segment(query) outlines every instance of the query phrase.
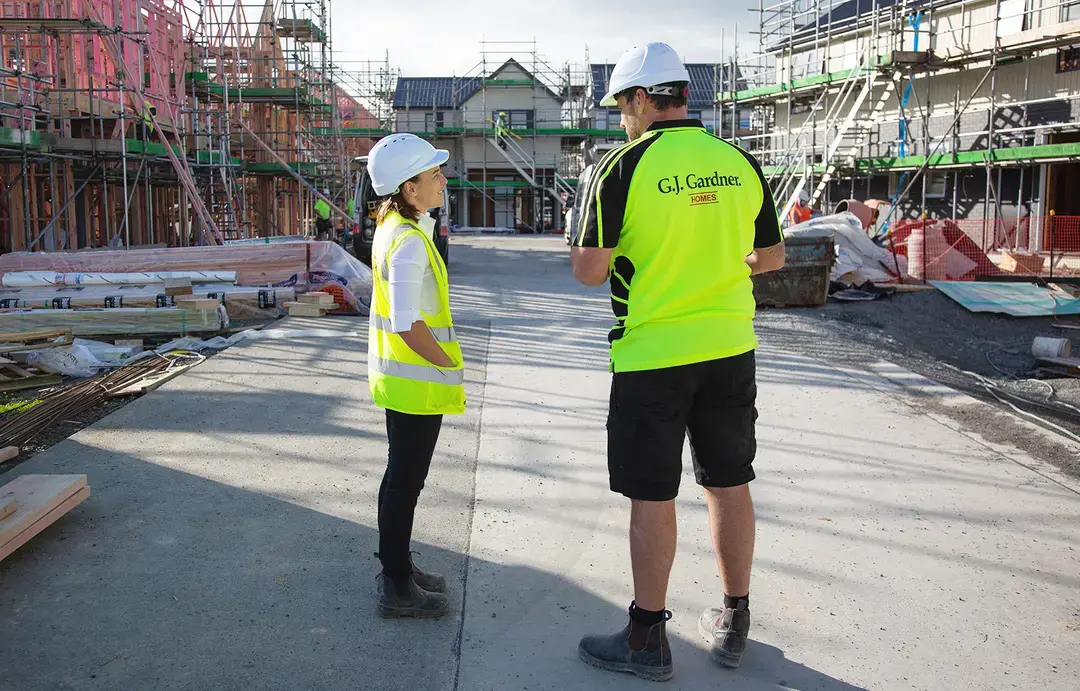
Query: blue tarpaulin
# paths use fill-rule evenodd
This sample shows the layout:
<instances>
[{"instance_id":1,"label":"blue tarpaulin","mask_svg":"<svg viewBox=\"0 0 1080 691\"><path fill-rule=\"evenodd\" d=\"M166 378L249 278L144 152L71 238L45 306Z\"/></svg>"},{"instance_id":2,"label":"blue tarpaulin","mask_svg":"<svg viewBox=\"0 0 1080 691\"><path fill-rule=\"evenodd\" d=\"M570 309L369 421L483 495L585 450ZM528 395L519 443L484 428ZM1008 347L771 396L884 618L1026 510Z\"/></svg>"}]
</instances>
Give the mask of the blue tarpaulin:
<instances>
[{"instance_id":1,"label":"blue tarpaulin","mask_svg":"<svg viewBox=\"0 0 1080 691\"><path fill-rule=\"evenodd\" d=\"M1005 314L1018 317L1068 315L1080 314L1080 300L1055 289L1027 283L953 281L930 281L932 285L971 312L984 312Z\"/></svg>"}]
</instances>

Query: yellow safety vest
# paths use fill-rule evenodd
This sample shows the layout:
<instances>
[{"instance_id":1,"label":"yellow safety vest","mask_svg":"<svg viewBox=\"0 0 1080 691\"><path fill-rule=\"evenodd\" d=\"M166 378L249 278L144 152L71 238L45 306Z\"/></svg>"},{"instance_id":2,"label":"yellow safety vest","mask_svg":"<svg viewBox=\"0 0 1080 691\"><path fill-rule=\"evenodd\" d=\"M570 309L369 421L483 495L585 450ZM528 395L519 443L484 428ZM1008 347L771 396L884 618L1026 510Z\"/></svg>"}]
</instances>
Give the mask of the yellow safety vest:
<instances>
[{"instance_id":1,"label":"yellow safety vest","mask_svg":"<svg viewBox=\"0 0 1080 691\"><path fill-rule=\"evenodd\" d=\"M447 270L430 237L414 222L392 212L376 230L372 256L373 288L369 321L368 365L370 390L375 403L381 407L409 414L461 414L465 409L463 356L454 329L450 308ZM399 335L391 331L389 288L389 260L408 235L417 235L422 239L434 272L439 294L439 309L433 314L421 312L421 316L443 350L456 365L452 368L437 367L412 350Z\"/></svg>"}]
</instances>

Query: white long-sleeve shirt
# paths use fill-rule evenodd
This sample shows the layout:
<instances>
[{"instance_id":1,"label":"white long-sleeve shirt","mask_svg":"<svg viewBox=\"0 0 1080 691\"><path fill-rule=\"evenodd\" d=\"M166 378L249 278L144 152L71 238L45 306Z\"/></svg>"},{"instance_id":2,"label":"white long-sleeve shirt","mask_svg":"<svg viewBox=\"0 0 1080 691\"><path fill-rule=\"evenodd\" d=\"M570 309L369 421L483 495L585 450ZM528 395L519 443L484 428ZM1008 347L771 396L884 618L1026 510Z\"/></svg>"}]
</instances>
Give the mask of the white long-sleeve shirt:
<instances>
[{"instance_id":1,"label":"white long-sleeve shirt","mask_svg":"<svg viewBox=\"0 0 1080 691\"><path fill-rule=\"evenodd\" d=\"M408 331L416 321L421 320L421 313L433 314L439 310L438 286L425 246L424 240L414 235L408 235L390 257L388 274L391 328L394 333ZM434 229L434 219L423 213L417 223L424 232L430 235Z\"/></svg>"}]
</instances>

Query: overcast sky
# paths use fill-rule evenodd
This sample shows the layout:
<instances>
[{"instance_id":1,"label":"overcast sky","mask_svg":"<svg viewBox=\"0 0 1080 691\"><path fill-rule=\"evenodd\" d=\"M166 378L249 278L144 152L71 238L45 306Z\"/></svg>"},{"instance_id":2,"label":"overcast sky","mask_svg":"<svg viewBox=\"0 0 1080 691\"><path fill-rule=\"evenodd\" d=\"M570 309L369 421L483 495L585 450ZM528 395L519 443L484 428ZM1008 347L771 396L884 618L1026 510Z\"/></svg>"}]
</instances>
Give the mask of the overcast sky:
<instances>
[{"instance_id":1,"label":"overcast sky","mask_svg":"<svg viewBox=\"0 0 1080 691\"><path fill-rule=\"evenodd\" d=\"M747 10L757 0L531 0L503 2L496 0L388 0L376 3L351 0L331 0L332 45L336 60L347 72L359 67L349 61L384 58L388 50L391 66L402 69L402 76L462 76L481 61L481 41L536 41L536 50L557 67L567 61L585 63L587 45L590 62L615 62L624 49L637 42L659 40L668 42L689 62L716 62L731 54L736 21L742 43L754 39L747 32L756 29L756 14ZM491 56L487 60L499 63L507 56ZM492 51L507 47L490 45Z\"/></svg>"}]
</instances>

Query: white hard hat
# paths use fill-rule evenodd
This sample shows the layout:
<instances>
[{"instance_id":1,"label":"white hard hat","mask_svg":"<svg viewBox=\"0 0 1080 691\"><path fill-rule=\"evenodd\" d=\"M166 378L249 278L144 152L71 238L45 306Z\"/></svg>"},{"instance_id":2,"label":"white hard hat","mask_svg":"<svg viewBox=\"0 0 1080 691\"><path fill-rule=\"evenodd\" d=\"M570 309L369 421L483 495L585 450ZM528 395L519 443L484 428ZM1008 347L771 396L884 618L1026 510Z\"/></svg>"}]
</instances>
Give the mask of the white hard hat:
<instances>
[{"instance_id":1,"label":"white hard hat","mask_svg":"<svg viewBox=\"0 0 1080 691\"><path fill-rule=\"evenodd\" d=\"M370 151L367 167L375 194L383 196L395 193L402 184L422 172L443 164L449 159L449 152L442 149L436 149L426 141L413 134L403 133L388 136L380 140Z\"/></svg>"},{"instance_id":2,"label":"white hard hat","mask_svg":"<svg viewBox=\"0 0 1080 691\"><path fill-rule=\"evenodd\" d=\"M615 65L609 79L608 90L599 106L608 107L617 106L615 97L619 92L632 87L646 88L673 82L690 82L690 76L682 61L677 54L668 44L660 42L652 42L642 45L636 45L627 50Z\"/></svg>"}]
</instances>

